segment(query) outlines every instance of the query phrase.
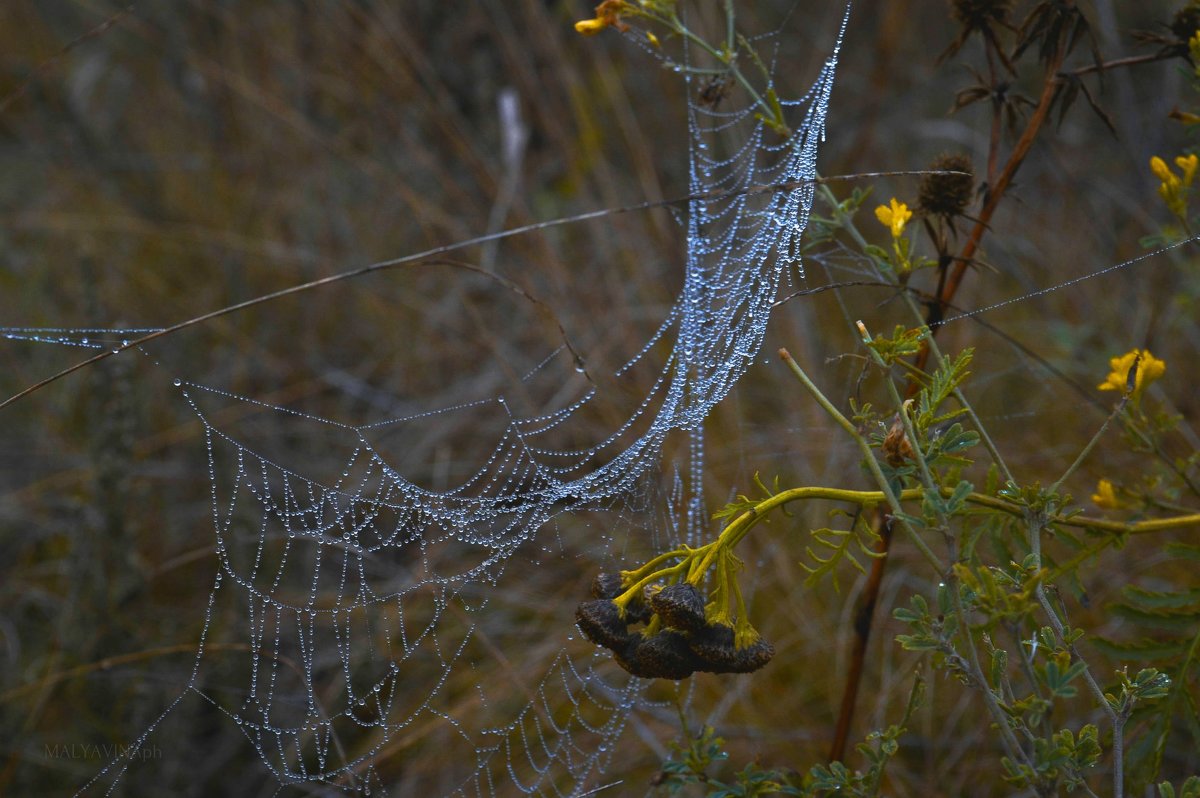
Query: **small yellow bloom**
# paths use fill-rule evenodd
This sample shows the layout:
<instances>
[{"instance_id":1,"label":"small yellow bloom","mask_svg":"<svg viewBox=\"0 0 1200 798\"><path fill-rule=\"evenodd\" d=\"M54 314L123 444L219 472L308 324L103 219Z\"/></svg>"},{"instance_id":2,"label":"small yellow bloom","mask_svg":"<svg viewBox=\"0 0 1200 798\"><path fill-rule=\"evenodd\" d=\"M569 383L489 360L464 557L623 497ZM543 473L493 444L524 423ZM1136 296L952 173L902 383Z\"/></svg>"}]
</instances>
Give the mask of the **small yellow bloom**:
<instances>
[{"instance_id":1,"label":"small yellow bloom","mask_svg":"<svg viewBox=\"0 0 1200 798\"><path fill-rule=\"evenodd\" d=\"M576 32L585 35L594 35L609 27L614 27L620 31L626 31L629 27L620 20L620 15L630 11L625 0L603 0L595 9L595 15L593 19L577 21L574 26Z\"/></svg>"},{"instance_id":2,"label":"small yellow bloom","mask_svg":"<svg viewBox=\"0 0 1200 798\"><path fill-rule=\"evenodd\" d=\"M1196 164L1196 156L1180 157L1175 161L1184 171L1184 180L1174 173L1161 157L1155 156L1150 159L1150 169L1161 181L1158 192L1170 211L1181 219L1186 219L1187 211L1187 189L1195 172Z\"/></svg>"},{"instance_id":3,"label":"small yellow bloom","mask_svg":"<svg viewBox=\"0 0 1200 798\"><path fill-rule=\"evenodd\" d=\"M1157 156L1153 156L1150 160L1150 167L1152 172L1164 183L1177 182L1178 178L1173 173L1163 159Z\"/></svg>"},{"instance_id":4,"label":"small yellow bloom","mask_svg":"<svg viewBox=\"0 0 1200 798\"><path fill-rule=\"evenodd\" d=\"M899 238L902 234L906 224L913 214L905 203L899 202L894 196L890 202L890 206L881 205L876 208L875 214L880 223L890 228L892 238Z\"/></svg>"},{"instance_id":5,"label":"small yellow bloom","mask_svg":"<svg viewBox=\"0 0 1200 798\"><path fill-rule=\"evenodd\" d=\"M1096 493L1091 497L1094 504L1101 508L1108 509L1118 509L1123 506L1122 502L1118 499L1115 487L1111 481L1107 479L1101 479L1098 484Z\"/></svg>"},{"instance_id":6,"label":"small yellow bloom","mask_svg":"<svg viewBox=\"0 0 1200 798\"><path fill-rule=\"evenodd\" d=\"M579 33L585 35L593 35L600 32L609 26L607 23L599 19L588 19L575 22L574 29Z\"/></svg>"},{"instance_id":7,"label":"small yellow bloom","mask_svg":"<svg viewBox=\"0 0 1200 798\"><path fill-rule=\"evenodd\" d=\"M1188 125L1200 124L1200 115L1189 112L1181 111L1176 107L1167 115L1170 118Z\"/></svg>"},{"instance_id":8,"label":"small yellow bloom","mask_svg":"<svg viewBox=\"0 0 1200 798\"><path fill-rule=\"evenodd\" d=\"M1176 166L1180 168L1183 174L1182 183L1186 188L1192 184L1198 165L1200 165L1200 158L1195 154L1190 154L1186 156L1178 156L1174 159Z\"/></svg>"},{"instance_id":9,"label":"small yellow bloom","mask_svg":"<svg viewBox=\"0 0 1200 798\"><path fill-rule=\"evenodd\" d=\"M1161 377L1165 372L1165 362L1156 358L1147 350L1134 349L1124 355L1110 359L1110 372L1106 380L1097 387L1101 390L1115 390L1123 392L1127 389L1129 372L1140 355L1134 386L1131 398L1136 402L1147 386Z\"/></svg>"}]
</instances>

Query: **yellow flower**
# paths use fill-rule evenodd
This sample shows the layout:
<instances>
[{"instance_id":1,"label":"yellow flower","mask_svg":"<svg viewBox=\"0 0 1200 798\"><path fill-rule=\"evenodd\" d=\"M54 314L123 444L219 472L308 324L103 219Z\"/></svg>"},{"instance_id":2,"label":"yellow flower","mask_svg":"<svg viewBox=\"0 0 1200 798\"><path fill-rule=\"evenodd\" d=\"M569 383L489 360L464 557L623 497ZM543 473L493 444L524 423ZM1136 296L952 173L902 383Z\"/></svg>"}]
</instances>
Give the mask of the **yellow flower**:
<instances>
[{"instance_id":1,"label":"yellow flower","mask_svg":"<svg viewBox=\"0 0 1200 798\"><path fill-rule=\"evenodd\" d=\"M1179 181L1162 158L1154 155L1150 160L1150 167L1152 172L1164 183L1177 184Z\"/></svg>"},{"instance_id":2,"label":"yellow flower","mask_svg":"<svg viewBox=\"0 0 1200 798\"><path fill-rule=\"evenodd\" d=\"M875 214L880 223L890 228L892 238L899 238L902 234L906 224L913 215L905 203L899 202L894 196L890 202L890 206L881 205L876 208Z\"/></svg>"},{"instance_id":3,"label":"yellow flower","mask_svg":"<svg viewBox=\"0 0 1200 798\"><path fill-rule=\"evenodd\" d=\"M1134 349L1124 355L1110 359L1110 372L1106 380L1097 387L1101 390L1115 390L1123 392L1127 389L1129 371L1133 368L1134 362L1140 357L1131 398L1135 401L1139 399L1146 386L1160 378L1165 372L1165 362L1156 358L1147 350Z\"/></svg>"},{"instance_id":4,"label":"yellow flower","mask_svg":"<svg viewBox=\"0 0 1200 798\"><path fill-rule=\"evenodd\" d=\"M1186 156L1178 156L1174 159L1176 166L1180 168L1183 174L1182 182L1185 187L1189 187L1192 184L1198 165L1200 165L1200 158L1195 154L1191 154Z\"/></svg>"},{"instance_id":5,"label":"yellow flower","mask_svg":"<svg viewBox=\"0 0 1200 798\"><path fill-rule=\"evenodd\" d=\"M1094 504L1105 509L1120 509L1124 504L1118 499L1115 487L1111 481L1107 479L1100 479L1097 488L1097 492L1091 497Z\"/></svg>"},{"instance_id":6,"label":"yellow flower","mask_svg":"<svg viewBox=\"0 0 1200 798\"><path fill-rule=\"evenodd\" d=\"M1181 219L1186 219L1187 209L1187 190L1194 176L1198 160L1196 155L1176 157L1176 163L1184 172L1184 180L1174 173L1161 157L1155 156L1150 159L1150 169L1161 181L1158 192L1171 212Z\"/></svg>"},{"instance_id":7,"label":"yellow flower","mask_svg":"<svg viewBox=\"0 0 1200 798\"><path fill-rule=\"evenodd\" d=\"M595 18L576 22L574 26L576 32L585 35L594 35L609 27L614 27L620 31L626 31L629 27L620 20L620 16L631 11L624 0L603 0L595 9Z\"/></svg>"},{"instance_id":8,"label":"yellow flower","mask_svg":"<svg viewBox=\"0 0 1200 798\"><path fill-rule=\"evenodd\" d=\"M1200 115L1189 112L1181 111L1175 107L1168 115L1169 118L1179 121L1187 125L1191 125L1200 124Z\"/></svg>"},{"instance_id":9,"label":"yellow flower","mask_svg":"<svg viewBox=\"0 0 1200 798\"><path fill-rule=\"evenodd\" d=\"M599 19L578 20L574 26L576 32L585 35L593 35L600 32L609 26L607 22Z\"/></svg>"}]
</instances>

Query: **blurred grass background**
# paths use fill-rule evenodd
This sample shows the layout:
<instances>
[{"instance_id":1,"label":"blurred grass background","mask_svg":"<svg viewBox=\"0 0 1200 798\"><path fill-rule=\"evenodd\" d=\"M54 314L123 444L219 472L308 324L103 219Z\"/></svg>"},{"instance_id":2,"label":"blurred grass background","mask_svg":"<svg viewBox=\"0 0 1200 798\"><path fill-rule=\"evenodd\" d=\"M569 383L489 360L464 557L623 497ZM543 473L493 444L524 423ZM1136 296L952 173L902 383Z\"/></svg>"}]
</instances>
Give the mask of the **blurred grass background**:
<instances>
[{"instance_id":1,"label":"blurred grass background","mask_svg":"<svg viewBox=\"0 0 1200 798\"><path fill-rule=\"evenodd\" d=\"M684 84L615 34L583 40L570 24L592 13L586 2L432 2L196 0L140 4L104 32L75 41L124 9L121 3L11 0L0 7L0 323L10 327L160 326L303 281L532 221L687 194ZM0 794L72 794L103 762L47 757L45 745L125 743L149 726L186 682L215 563L207 469L199 424L170 385L169 374L350 423L502 393L529 358L559 345L554 324L485 278L445 268L388 272L223 319L78 373L3 411L0 441ZM1166 113L1193 100L1178 61L1107 73L1096 95L1115 121L1115 137L1080 103L1040 140L984 244L991 270L973 273L956 301L967 308L1021 295L1142 253L1138 240L1167 220L1146 161L1182 153L1187 139ZM836 711L856 585L845 578L842 593L800 591L803 529L823 522L820 510L749 542L757 623L781 654L754 677L696 677L692 721L714 723L729 740L734 759L805 768L825 755ZM965 151L983 165L989 121L985 103L949 116L955 92L971 81L972 48L940 67L934 60L958 32L943 2L862 0L853 7L819 168L825 175L924 167L940 152ZM684 235L665 209L564 226L458 254L520 284L549 306L594 373L609 372L649 339L682 281ZM1105 377L1108 357L1145 345L1169 365L1158 396L1190 423L1198 410L1194 390L1196 267L1186 249L988 314L986 319L1089 389ZM708 491L714 509L761 474L792 484L862 485L854 451L768 356L710 420ZM963 320L942 331L942 348L978 347L970 396L1024 479L1053 482L1105 414L988 329ZM164 757L131 773L123 794L274 794L276 784L225 718L199 702L174 713L158 738ZM894 795L986 794L977 774L993 767L972 697L936 679L889 786ZM855 395L859 368L848 322L860 317L881 332L905 316L877 290L864 288L795 299L777 311L764 353L786 344L835 399ZM784 95L803 91L828 53L844 8L838 3L758 2L738 10L744 31L782 30L777 61ZM593 567L566 556L528 570L532 609L512 617L548 647L515 666L535 675L564 639ZM493 446L475 418L456 415L396 440L393 454L407 476L443 486ZM890 642L896 631L882 608L861 703L857 737L899 715L916 660ZM609 765L622 793L641 794L679 729L669 709L639 713ZM1095 0L1087 11L1106 57L1140 52L1130 32L1163 29L1173 5ZM0 348L0 392L7 396L81 358L82 350L7 341ZM457 785L465 763L436 757L416 740L384 766L399 795ZM1086 585L1096 609L1124 579L1168 574L1155 546L1138 544L1105 555ZM1113 435L1069 486L1081 498L1127 463ZM900 546L884 590L884 608L929 585ZM514 91L529 140L507 161L498 97ZM321 444L291 439L282 420L265 419L262 439L323 468ZM808 262L808 287L843 278L854 262L833 254ZM878 181L873 199L916 199L914 182ZM602 403L591 419L599 436L620 416ZM1167 767L1194 766L1194 753L1175 751Z\"/></svg>"}]
</instances>

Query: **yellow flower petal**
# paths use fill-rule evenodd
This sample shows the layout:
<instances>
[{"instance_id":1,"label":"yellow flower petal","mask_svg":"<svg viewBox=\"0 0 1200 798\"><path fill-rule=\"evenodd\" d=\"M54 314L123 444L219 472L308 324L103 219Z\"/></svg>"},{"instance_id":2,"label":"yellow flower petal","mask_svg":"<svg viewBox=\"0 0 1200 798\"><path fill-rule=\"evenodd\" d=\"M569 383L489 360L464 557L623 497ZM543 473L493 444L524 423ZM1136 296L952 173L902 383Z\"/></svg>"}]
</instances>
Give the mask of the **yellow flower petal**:
<instances>
[{"instance_id":1,"label":"yellow flower petal","mask_svg":"<svg viewBox=\"0 0 1200 798\"><path fill-rule=\"evenodd\" d=\"M1181 170L1183 174L1182 182L1184 186L1189 186L1192 184L1198 165L1200 165L1200 158L1195 154L1191 154L1186 156L1179 156L1175 158L1175 163Z\"/></svg>"},{"instance_id":2,"label":"yellow flower petal","mask_svg":"<svg viewBox=\"0 0 1200 798\"><path fill-rule=\"evenodd\" d=\"M589 19L579 21L575 23L574 28L578 33L585 35L595 35L609 26L606 22L600 19Z\"/></svg>"},{"instance_id":3,"label":"yellow flower petal","mask_svg":"<svg viewBox=\"0 0 1200 798\"><path fill-rule=\"evenodd\" d=\"M902 234L906 224L913 214L905 203L900 202L893 196L889 206L879 205L875 211L876 216L880 223L889 228L893 238L899 238Z\"/></svg>"},{"instance_id":4,"label":"yellow flower petal","mask_svg":"<svg viewBox=\"0 0 1200 798\"><path fill-rule=\"evenodd\" d=\"M1115 487L1111 481L1107 479L1101 479L1098 484L1096 493L1092 495L1092 501L1099 507L1106 509L1119 509L1123 504L1117 496Z\"/></svg>"},{"instance_id":5,"label":"yellow flower petal","mask_svg":"<svg viewBox=\"0 0 1200 798\"><path fill-rule=\"evenodd\" d=\"M1157 156L1153 156L1149 162L1151 171L1164 183L1169 183L1177 179L1163 159Z\"/></svg>"},{"instance_id":6,"label":"yellow flower petal","mask_svg":"<svg viewBox=\"0 0 1200 798\"><path fill-rule=\"evenodd\" d=\"M1166 366L1165 362L1155 357L1147 350L1134 349L1123 355L1110 359L1110 372L1105 381L1097 387L1101 390L1113 390L1125 392L1128 386L1129 372L1140 355L1131 398L1137 402L1147 386L1163 376Z\"/></svg>"}]
</instances>

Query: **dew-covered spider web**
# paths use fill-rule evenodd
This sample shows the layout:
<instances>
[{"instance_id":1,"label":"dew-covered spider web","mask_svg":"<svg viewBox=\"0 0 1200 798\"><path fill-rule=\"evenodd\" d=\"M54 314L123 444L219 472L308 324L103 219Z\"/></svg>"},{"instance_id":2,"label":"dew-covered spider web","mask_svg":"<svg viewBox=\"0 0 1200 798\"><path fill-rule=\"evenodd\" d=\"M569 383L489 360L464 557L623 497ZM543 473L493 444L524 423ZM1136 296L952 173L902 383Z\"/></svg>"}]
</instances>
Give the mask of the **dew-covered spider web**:
<instances>
[{"instance_id":1,"label":"dew-covered spider web","mask_svg":"<svg viewBox=\"0 0 1200 798\"><path fill-rule=\"evenodd\" d=\"M349 420L318 415L263 393L251 395L191 377L176 365L159 368L201 424L210 482L212 544L219 564L208 596L195 603L205 615L202 638L184 691L80 791L89 794L121 793L122 777L182 701L202 701L242 735L280 786L307 785L330 793L407 794L416 763L430 757L453 763L454 780L421 787L460 795L583 795L619 780L609 754L643 700L647 684L615 667L608 654L578 640L569 617L578 595L522 592L540 561L591 569L606 556L624 559L676 541L695 543L711 531L700 475L705 467L704 422L759 354L781 286L798 268L842 32L807 94L782 103L793 132L785 139L755 118L761 109L736 94L719 102L700 101L701 81L680 64L688 89L688 176L691 199L676 217L686 230L682 289L644 345L604 374L566 339L549 343L499 392L487 388L451 405L381 400L370 417ZM8 340L46 342L156 361L155 345L135 346L137 339L164 328L5 328ZM410 462L431 425L450 417L471 419L472 440L444 447L445 469ZM599 438L578 432L576 421L597 412L598 392L645 384L649 389L625 398L623 414L603 412L609 431ZM559 629L533 629L530 605L561 603L563 623ZM769 59L776 34L753 41Z\"/></svg>"}]
</instances>

